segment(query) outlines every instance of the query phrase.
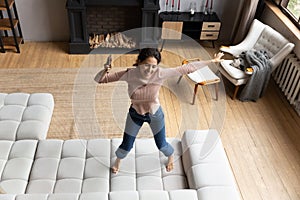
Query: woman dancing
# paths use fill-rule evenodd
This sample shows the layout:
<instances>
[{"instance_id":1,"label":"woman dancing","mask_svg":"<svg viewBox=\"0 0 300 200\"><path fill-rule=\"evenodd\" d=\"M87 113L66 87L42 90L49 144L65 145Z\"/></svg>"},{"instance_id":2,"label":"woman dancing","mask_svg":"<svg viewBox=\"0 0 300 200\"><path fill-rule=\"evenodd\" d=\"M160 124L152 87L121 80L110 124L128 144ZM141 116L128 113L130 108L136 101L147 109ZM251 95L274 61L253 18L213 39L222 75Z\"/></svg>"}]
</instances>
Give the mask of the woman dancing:
<instances>
[{"instance_id":1,"label":"woman dancing","mask_svg":"<svg viewBox=\"0 0 300 200\"><path fill-rule=\"evenodd\" d=\"M220 62L223 55L223 53L216 54L213 59L205 61L190 62L190 63L174 68L163 68L158 65L161 60L161 55L158 49L152 48L141 49L136 61L135 68L130 68L120 71L112 73L109 73L110 65L108 64L104 65L104 69L96 74L95 81L99 83L107 83L117 81L126 81L128 85L128 94L131 100L131 105L128 112L122 142L115 153L117 157L112 168L112 173L118 173L121 160L125 158L132 148L137 135L144 122L148 122L152 131L157 148L168 158L166 169L169 172L173 170L173 157L174 149L166 140L165 125L164 114L159 102L159 90L162 85L164 80L171 77L184 75L185 74L191 73L214 62Z\"/></svg>"}]
</instances>

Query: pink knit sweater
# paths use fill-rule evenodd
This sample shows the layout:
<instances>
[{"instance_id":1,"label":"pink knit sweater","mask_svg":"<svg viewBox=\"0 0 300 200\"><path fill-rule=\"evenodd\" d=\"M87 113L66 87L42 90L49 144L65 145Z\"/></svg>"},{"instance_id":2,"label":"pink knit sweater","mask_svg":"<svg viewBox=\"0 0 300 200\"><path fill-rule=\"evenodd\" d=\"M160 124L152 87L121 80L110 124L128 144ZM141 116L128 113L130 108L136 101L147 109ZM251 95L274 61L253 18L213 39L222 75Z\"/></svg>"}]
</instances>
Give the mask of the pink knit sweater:
<instances>
[{"instance_id":1,"label":"pink knit sweater","mask_svg":"<svg viewBox=\"0 0 300 200\"><path fill-rule=\"evenodd\" d=\"M139 114L143 115L147 113L154 114L160 106L159 99L159 90L165 79L172 77L179 76L191 73L199 69L208 65L211 61L200 61L196 62L192 62L178 67L172 68L166 68L158 67L157 71L154 72L149 79L143 79L138 68L129 68L125 70L111 73L106 73L99 81L101 74L105 71L103 70L96 75L95 80L99 83L105 83L117 81L126 81L128 84L128 94L131 100L132 106Z\"/></svg>"}]
</instances>

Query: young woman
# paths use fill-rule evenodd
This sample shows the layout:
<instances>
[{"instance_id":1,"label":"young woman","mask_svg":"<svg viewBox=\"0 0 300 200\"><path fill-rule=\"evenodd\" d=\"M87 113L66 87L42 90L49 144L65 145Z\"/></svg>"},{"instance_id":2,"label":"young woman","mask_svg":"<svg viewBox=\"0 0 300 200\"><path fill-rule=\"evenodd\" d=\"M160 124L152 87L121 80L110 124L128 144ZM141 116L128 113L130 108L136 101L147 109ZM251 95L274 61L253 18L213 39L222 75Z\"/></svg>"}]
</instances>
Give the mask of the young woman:
<instances>
[{"instance_id":1,"label":"young woman","mask_svg":"<svg viewBox=\"0 0 300 200\"><path fill-rule=\"evenodd\" d=\"M151 48L146 48L140 50L135 67L112 73L107 73L111 67L107 65L95 76L95 81L99 83L105 83L117 81L126 81L128 85L128 93L131 100L131 105L127 117L122 143L115 152L117 157L113 166L112 167L112 172L115 173L119 172L121 159L125 158L132 148L136 137L140 129L144 122L148 122L153 133L155 142L157 147L164 155L168 157L168 162L165 169L169 172L173 169L173 155L174 149L166 140L164 114L159 102L159 90L162 85L164 80L170 77L179 76L193 72L213 62L220 62L223 55L223 53L216 54L213 59L206 61L201 61L193 62L174 68L163 68L157 65L161 62L161 54L157 49Z\"/></svg>"}]
</instances>

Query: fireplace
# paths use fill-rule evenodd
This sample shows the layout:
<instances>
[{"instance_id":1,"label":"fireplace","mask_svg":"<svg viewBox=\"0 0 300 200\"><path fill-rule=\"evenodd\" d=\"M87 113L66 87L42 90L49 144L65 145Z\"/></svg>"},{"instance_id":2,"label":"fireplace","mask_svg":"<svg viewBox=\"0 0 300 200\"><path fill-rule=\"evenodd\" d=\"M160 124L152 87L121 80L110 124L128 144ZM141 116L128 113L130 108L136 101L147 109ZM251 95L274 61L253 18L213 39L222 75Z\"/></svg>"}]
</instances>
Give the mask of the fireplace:
<instances>
[{"instance_id":1,"label":"fireplace","mask_svg":"<svg viewBox=\"0 0 300 200\"><path fill-rule=\"evenodd\" d=\"M96 35L100 38L132 29L146 27L158 27L158 20L159 0L67 0L67 6L69 20L70 32L69 53L74 54L88 54L92 49L90 43L92 37ZM134 38L136 45L135 49L145 46L155 46L157 43L157 36L144 30L139 37ZM118 48L111 48L108 46L103 46L97 45L102 49L104 53L108 52L112 53L117 52Z\"/></svg>"}]
</instances>

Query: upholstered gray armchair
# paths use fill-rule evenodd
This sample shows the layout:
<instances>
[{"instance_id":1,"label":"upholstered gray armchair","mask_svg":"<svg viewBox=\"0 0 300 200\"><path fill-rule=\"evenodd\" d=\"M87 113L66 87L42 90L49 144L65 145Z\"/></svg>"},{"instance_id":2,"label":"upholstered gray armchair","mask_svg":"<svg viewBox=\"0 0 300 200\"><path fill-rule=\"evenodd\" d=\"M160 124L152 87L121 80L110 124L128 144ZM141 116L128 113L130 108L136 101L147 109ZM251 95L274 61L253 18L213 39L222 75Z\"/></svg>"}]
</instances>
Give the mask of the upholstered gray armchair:
<instances>
[{"instance_id":1,"label":"upholstered gray armchair","mask_svg":"<svg viewBox=\"0 0 300 200\"><path fill-rule=\"evenodd\" d=\"M291 43L278 32L269 26L263 23L256 19L252 23L248 33L244 40L240 43L236 45L232 46L221 46L220 51L228 53L235 57L239 57L242 52L250 50L265 50L269 56L273 71L282 61L294 48L294 44ZM219 69L222 75L232 83L235 85L235 90L232 99L235 99L240 85L246 84L249 77L245 72L233 66L232 65L235 60L225 60L220 63L220 67Z\"/></svg>"}]
</instances>

